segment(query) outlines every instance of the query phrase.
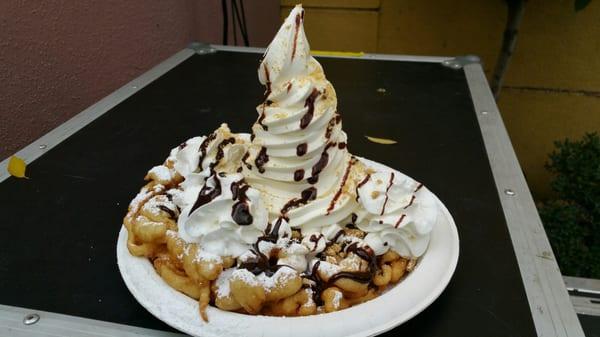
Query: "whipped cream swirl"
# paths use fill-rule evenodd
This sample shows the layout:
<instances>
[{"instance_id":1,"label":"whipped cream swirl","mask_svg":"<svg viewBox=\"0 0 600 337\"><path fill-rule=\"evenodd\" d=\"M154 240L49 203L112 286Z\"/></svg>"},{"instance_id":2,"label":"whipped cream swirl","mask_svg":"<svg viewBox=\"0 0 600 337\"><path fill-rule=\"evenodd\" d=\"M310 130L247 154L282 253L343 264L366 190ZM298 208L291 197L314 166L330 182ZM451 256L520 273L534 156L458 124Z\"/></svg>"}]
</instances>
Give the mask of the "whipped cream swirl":
<instances>
[{"instance_id":1,"label":"whipped cream swirl","mask_svg":"<svg viewBox=\"0 0 600 337\"><path fill-rule=\"evenodd\" d=\"M331 83L326 79L321 65L311 56L303 25L304 12L301 6L295 6L267 50L258 70L259 81L266 86L265 101L257 107L259 116L252 128L252 134L233 134L225 124L208 136L192 138L172 151L168 160L173 163L171 170L183 178L177 189L170 191L173 201L181 211L178 222L179 234L185 241L199 243L202 249L218 255L239 257L240 267L250 270L260 265L268 269L283 265L303 273L331 243L352 241L353 247L379 255L391 249L408 258L418 257L426 251L431 231L436 221L437 201L419 183L400 173L373 169L348 152L346 135L342 129L342 118L337 109L337 96ZM364 238L344 237L342 229L350 224L367 233ZM302 239L292 239L292 228L301 230ZM275 267L269 260L274 254L278 257Z\"/></svg>"}]
</instances>

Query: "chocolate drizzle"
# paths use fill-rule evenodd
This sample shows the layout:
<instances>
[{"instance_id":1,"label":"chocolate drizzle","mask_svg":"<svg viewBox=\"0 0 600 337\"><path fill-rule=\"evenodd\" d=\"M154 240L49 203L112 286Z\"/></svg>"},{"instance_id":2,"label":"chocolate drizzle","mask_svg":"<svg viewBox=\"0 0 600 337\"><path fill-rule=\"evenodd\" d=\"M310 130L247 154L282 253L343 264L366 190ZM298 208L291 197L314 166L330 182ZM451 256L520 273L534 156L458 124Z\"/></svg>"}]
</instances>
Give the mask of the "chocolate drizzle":
<instances>
[{"instance_id":1,"label":"chocolate drizzle","mask_svg":"<svg viewBox=\"0 0 600 337\"><path fill-rule=\"evenodd\" d=\"M192 213L198 208L211 201L217 197L221 194L221 184L219 179L217 175L211 175L215 185L214 187L209 187L207 183L202 187L194 204L190 210L188 214Z\"/></svg>"},{"instance_id":2,"label":"chocolate drizzle","mask_svg":"<svg viewBox=\"0 0 600 337\"><path fill-rule=\"evenodd\" d=\"M420 182L415 189L414 192L416 192L420 190L423 186L422 182L421 184Z\"/></svg>"},{"instance_id":3,"label":"chocolate drizzle","mask_svg":"<svg viewBox=\"0 0 600 337\"><path fill-rule=\"evenodd\" d=\"M246 161L248 158L250 154L247 151L244 156L242 158L242 163L245 164L248 169L252 169L252 165L247 163Z\"/></svg>"},{"instance_id":4,"label":"chocolate drizzle","mask_svg":"<svg viewBox=\"0 0 600 337\"><path fill-rule=\"evenodd\" d=\"M389 182L385 192L385 198L382 209L380 215L382 215L384 214L386 205L389 198L388 193L393 183L394 176L394 172L391 172Z\"/></svg>"},{"instance_id":5,"label":"chocolate drizzle","mask_svg":"<svg viewBox=\"0 0 600 337\"><path fill-rule=\"evenodd\" d=\"M252 250L255 256L255 258L250 259L240 264L238 268L247 269L255 275L260 275L263 271L267 276L271 276L284 265L277 265L278 259L279 249L277 248L272 249L268 257L259 250L259 242L264 241L276 243L279 237L279 230L283 220L283 217L279 217L271 230L271 224L269 223L265 231L265 235L261 236L253 246Z\"/></svg>"},{"instance_id":6,"label":"chocolate drizzle","mask_svg":"<svg viewBox=\"0 0 600 337\"><path fill-rule=\"evenodd\" d=\"M235 142L235 138L231 137L224 140L220 143L219 144L217 148L217 153L215 157L215 161L209 165L211 173L214 173L214 168L219 164L221 160L224 156L224 147L229 144L234 144Z\"/></svg>"},{"instance_id":7,"label":"chocolate drizzle","mask_svg":"<svg viewBox=\"0 0 600 337\"><path fill-rule=\"evenodd\" d=\"M264 102L261 108L261 113L257 121L258 124L262 127L264 131L268 131L268 126L263 124L263 122L266 116L265 113L265 109L266 105Z\"/></svg>"},{"instance_id":8,"label":"chocolate drizzle","mask_svg":"<svg viewBox=\"0 0 600 337\"><path fill-rule=\"evenodd\" d=\"M265 75L266 81L266 90L264 95L265 99L270 95L271 91L271 86L270 75L267 63L265 62L263 62L263 67Z\"/></svg>"},{"instance_id":9,"label":"chocolate drizzle","mask_svg":"<svg viewBox=\"0 0 600 337\"><path fill-rule=\"evenodd\" d=\"M269 160L269 156L267 155L267 151L266 147L263 146L260 151L255 160L255 164L261 174L265 172L264 166Z\"/></svg>"},{"instance_id":10,"label":"chocolate drizzle","mask_svg":"<svg viewBox=\"0 0 600 337\"><path fill-rule=\"evenodd\" d=\"M253 218L250 212L248 203L248 199L246 193L250 186L242 179L241 181L235 182L231 184L232 200L239 200L235 202L232 208L232 218L238 225L242 226L246 226L252 224Z\"/></svg>"},{"instance_id":11,"label":"chocolate drizzle","mask_svg":"<svg viewBox=\"0 0 600 337\"><path fill-rule=\"evenodd\" d=\"M303 156L307 151L307 143L302 143L297 146L296 151L297 156Z\"/></svg>"},{"instance_id":12,"label":"chocolate drizzle","mask_svg":"<svg viewBox=\"0 0 600 337\"><path fill-rule=\"evenodd\" d=\"M292 62L295 56L297 45L298 32L299 32L300 25L302 18L300 14L297 14L295 20L295 30L293 44L292 52L291 57Z\"/></svg>"},{"instance_id":13,"label":"chocolate drizzle","mask_svg":"<svg viewBox=\"0 0 600 337\"><path fill-rule=\"evenodd\" d=\"M213 132L204 139L200 146L199 151L201 154L199 158L199 161L198 165L202 170L202 164L204 159L206 155L207 148L210 142L214 140L216 138L216 134L217 133Z\"/></svg>"},{"instance_id":14,"label":"chocolate drizzle","mask_svg":"<svg viewBox=\"0 0 600 337\"><path fill-rule=\"evenodd\" d=\"M359 194L358 191L360 187L361 187L368 182L371 176L369 175L371 174L367 174L363 179L356 187L356 200L357 202L359 198Z\"/></svg>"},{"instance_id":15,"label":"chocolate drizzle","mask_svg":"<svg viewBox=\"0 0 600 337\"><path fill-rule=\"evenodd\" d=\"M355 157L351 157L348 163L348 165L343 176L340 186L336 192L328 207L326 211L326 216L327 214L328 216L335 206L335 204L341 195L343 188L346 183L349 174L352 167L356 162L357 161Z\"/></svg>"},{"instance_id":16,"label":"chocolate drizzle","mask_svg":"<svg viewBox=\"0 0 600 337\"><path fill-rule=\"evenodd\" d=\"M314 184L318 181L318 177L321 172L326 166L328 162L329 158L329 154L327 152L329 148L335 145L335 143L328 143L325 148L321 154L321 156L315 165L313 165L311 173L311 177L307 180L310 184Z\"/></svg>"},{"instance_id":17,"label":"chocolate drizzle","mask_svg":"<svg viewBox=\"0 0 600 337\"><path fill-rule=\"evenodd\" d=\"M415 199L415 197L416 196L412 195L410 200L408 204L403 208L406 209L412 205Z\"/></svg>"},{"instance_id":18,"label":"chocolate drizzle","mask_svg":"<svg viewBox=\"0 0 600 337\"><path fill-rule=\"evenodd\" d=\"M398 228L398 227L401 223L405 217L407 215L403 214L402 214L395 224L394 227L397 228Z\"/></svg>"},{"instance_id":19,"label":"chocolate drizzle","mask_svg":"<svg viewBox=\"0 0 600 337\"><path fill-rule=\"evenodd\" d=\"M331 276L327 282L326 282L320 278L318 271L321 261L316 261L311 270L311 274L305 276L316 283L312 286L313 292L313 299L317 305L322 305L321 292L334 284L339 279L347 278L363 284L371 282L373 277L377 270L377 261L374 252L368 247L358 247L358 244L355 242L344 248L347 253L352 252L360 258L368 262L369 270L367 271L348 272L342 271ZM342 231L340 231L332 241L336 241Z\"/></svg>"},{"instance_id":20,"label":"chocolate drizzle","mask_svg":"<svg viewBox=\"0 0 600 337\"><path fill-rule=\"evenodd\" d=\"M328 141L331 137L333 129L336 124L336 117L333 117L328 123L327 128L326 126L325 137Z\"/></svg>"},{"instance_id":21,"label":"chocolate drizzle","mask_svg":"<svg viewBox=\"0 0 600 337\"><path fill-rule=\"evenodd\" d=\"M315 88L314 88L310 95L306 98L305 105L303 106L308 107L307 111L303 116L301 119L300 124L301 129L305 129L310 123L312 119L314 114L314 110L315 106L314 105L317 98L321 93Z\"/></svg>"},{"instance_id":22,"label":"chocolate drizzle","mask_svg":"<svg viewBox=\"0 0 600 337\"><path fill-rule=\"evenodd\" d=\"M316 199L317 195L317 189L314 187L309 187L301 192L301 198L294 198L288 201L283 207L280 212L280 213L284 215L288 213L292 209L306 204L310 201Z\"/></svg>"},{"instance_id":23,"label":"chocolate drizzle","mask_svg":"<svg viewBox=\"0 0 600 337\"><path fill-rule=\"evenodd\" d=\"M167 213L168 214L170 219L174 219L176 218L176 214L174 210L171 209L164 205L159 205L158 208L163 211Z\"/></svg>"},{"instance_id":24,"label":"chocolate drizzle","mask_svg":"<svg viewBox=\"0 0 600 337\"><path fill-rule=\"evenodd\" d=\"M347 145L345 142L341 142L339 143L338 144L338 148L341 150L345 149Z\"/></svg>"},{"instance_id":25,"label":"chocolate drizzle","mask_svg":"<svg viewBox=\"0 0 600 337\"><path fill-rule=\"evenodd\" d=\"M297 181L301 181L303 179L305 171L303 170L305 169L299 169L294 172L294 180Z\"/></svg>"}]
</instances>

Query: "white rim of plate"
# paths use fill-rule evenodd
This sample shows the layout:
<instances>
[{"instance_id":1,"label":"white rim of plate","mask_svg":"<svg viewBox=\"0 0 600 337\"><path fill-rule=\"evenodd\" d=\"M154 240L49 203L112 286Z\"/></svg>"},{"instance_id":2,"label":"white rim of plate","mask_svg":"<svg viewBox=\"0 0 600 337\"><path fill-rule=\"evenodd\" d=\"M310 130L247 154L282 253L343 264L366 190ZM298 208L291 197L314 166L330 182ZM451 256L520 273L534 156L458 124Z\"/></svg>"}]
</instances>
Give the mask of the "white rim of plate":
<instances>
[{"instance_id":1,"label":"white rim of plate","mask_svg":"<svg viewBox=\"0 0 600 337\"><path fill-rule=\"evenodd\" d=\"M376 298L361 304L336 312L300 317L278 317L240 314L226 311L210 306L207 311L209 323L200 320L197 301L192 299L170 287L155 271L148 259L131 255L127 248L127 231L121 227L117 244L117 260L120 272L127 287L139 303L157 318L176 329L194 336L221 336L225 335L254 336L310 336L317 335L340 336L371 336L385 332L407 321L421 312L437 299L449 283L457 265L459 253L459 240L457 228L450 213L440 200L432 193L439 205L438 220L432 232L428 250L420 259L415 269L400 282ZM357 157L367 165L378 170L393 171L397 174L405 175L384 165L367 159Z\"/></svg>"}]
</instances>

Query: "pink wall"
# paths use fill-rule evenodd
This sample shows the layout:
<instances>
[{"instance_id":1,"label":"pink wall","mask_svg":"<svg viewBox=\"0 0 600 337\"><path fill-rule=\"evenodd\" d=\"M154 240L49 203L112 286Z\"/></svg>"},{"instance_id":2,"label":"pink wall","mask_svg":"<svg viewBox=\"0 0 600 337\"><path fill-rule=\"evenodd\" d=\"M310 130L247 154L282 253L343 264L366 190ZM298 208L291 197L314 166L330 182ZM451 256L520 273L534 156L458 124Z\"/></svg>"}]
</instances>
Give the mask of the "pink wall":
<instances>
[{"instance_id":1,"label":"pink wall","mask_svg":"<svg viewBox=\"0 0 600 337\"><path fill-rule=\"evenodd\" d=\"M192 0L153 1L131 0L127 1L29 1L0 1L0 160L10 155L184 47L191 41L221 42L221 0L196 1ZM246 12L251 45L265 46L276 30L279 22L279 3L275 0L262 2L246 1Z\"/></svg>"}]
</instances>

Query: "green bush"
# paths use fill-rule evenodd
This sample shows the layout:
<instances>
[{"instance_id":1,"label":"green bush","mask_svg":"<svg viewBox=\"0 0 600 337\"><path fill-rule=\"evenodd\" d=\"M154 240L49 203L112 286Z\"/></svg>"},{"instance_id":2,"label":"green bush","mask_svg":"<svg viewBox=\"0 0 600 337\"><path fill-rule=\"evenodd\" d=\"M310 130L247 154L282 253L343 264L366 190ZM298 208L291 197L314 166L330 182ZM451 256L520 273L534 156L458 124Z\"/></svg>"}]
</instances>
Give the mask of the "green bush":
<instances>
[{"instance_id":1,"label":"green bush","mask_svg":"<svg viewBox=\"0 0 600 337\"><path fill-rule=\"evenodd\" d=\"M556 194L558 198L547 201L539 206L539 212L545 227L562 273L566 275L583 277L600 278L600 138L597 133L586 134L580 141L563 140L555 142L556 149L549 155L549 161L545 166L555 176L551 184L552 189Z\"/></svg>"}]
</instances>

